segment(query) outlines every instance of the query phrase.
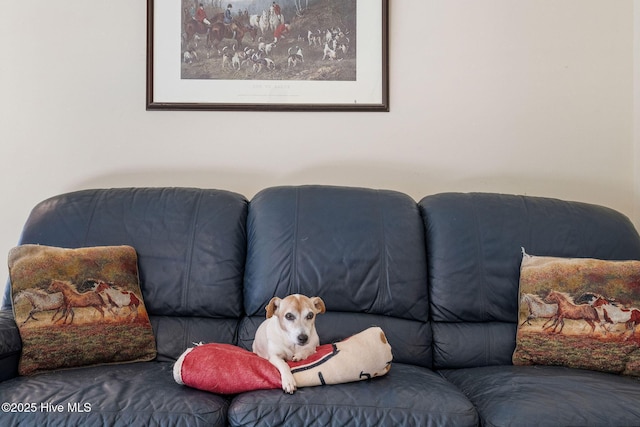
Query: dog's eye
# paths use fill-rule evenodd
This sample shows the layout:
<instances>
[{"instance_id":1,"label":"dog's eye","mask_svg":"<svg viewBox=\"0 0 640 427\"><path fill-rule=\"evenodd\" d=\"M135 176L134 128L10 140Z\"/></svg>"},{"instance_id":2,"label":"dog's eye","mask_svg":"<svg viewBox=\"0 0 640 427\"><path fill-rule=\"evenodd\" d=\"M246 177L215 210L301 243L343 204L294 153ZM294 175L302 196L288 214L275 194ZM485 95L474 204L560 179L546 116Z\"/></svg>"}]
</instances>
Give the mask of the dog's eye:
<instances>
[{"instance_id":1,"label":"dog's eye","mask_svg":"<svg viewBox=\"0 0 640 427\"><path fill-rule=\"evenodd\" d=\"M309 320L313 319L314 318L314 314L315 313L311 312L307 314L306 318Z\"/></svg>"},{"instance_id":2,"label":"dog's eye","mask_svg":"<svg viewBox=\"0 0 640 427\"><path fill-rule=\"evenodd\" d=\"M295 320L295 316L291 313L287 313L284 318L288 320L291 321Z\"/></svg>"}]
</instances>

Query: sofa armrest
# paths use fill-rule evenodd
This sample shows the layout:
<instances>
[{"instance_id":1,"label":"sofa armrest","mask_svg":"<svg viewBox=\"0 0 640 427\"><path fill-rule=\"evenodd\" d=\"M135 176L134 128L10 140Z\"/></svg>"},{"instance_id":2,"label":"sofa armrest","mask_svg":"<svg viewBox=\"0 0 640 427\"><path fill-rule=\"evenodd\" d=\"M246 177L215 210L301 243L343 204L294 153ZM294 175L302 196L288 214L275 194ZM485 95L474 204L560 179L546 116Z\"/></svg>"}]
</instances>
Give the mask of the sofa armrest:
<instances>
[{"instance_id":1,"label":"sofa armrest","mask_svg":"<svg viewBox=\"0 0 640 427\"><path fill-rule=\"evenodd\" d=\"M22 347L22 344L17 325L16 326L12 310L0 310L0 382L17 376L18 368L18 363Z\"/></svg>"}]
</instances>

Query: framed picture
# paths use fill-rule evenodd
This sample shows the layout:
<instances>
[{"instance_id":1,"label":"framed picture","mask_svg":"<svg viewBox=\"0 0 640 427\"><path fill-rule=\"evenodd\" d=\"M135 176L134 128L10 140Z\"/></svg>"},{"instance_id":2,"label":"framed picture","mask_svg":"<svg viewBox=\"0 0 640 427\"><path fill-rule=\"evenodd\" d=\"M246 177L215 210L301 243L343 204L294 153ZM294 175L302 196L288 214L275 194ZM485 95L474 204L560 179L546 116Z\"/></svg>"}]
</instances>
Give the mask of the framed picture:
<instances>
[{"instance_id":1,"label":"framed picture","mask_svg":"<svg viewBox=\"0 0 640 427\"><path fill-rule=\"evenodd\" d=\"M388 0L147 0L147 110L244 110L287 111L389 111L388 40Z\"/></svg>"}]
</instances>

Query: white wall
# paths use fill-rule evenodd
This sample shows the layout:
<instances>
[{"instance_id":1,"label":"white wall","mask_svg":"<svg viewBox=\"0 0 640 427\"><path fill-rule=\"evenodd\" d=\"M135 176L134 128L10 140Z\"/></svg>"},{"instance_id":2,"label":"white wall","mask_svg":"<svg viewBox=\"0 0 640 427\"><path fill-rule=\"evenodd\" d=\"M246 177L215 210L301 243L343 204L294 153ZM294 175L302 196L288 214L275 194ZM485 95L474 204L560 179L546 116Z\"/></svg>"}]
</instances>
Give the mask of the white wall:
<instances>
[{"instance_id":1,"label":"white wall","mask_svg":"<svg viewBox=\"0 0 640 427\"><path fill-rule=\"evenodd\" d=\"M4 1L0 6L0 143L0 198L3 202L0 230L0 255L15 244L28 212L36 202L58 193L93 187L144 186L194 186L234 190L250 197L263 187L284 184L320 183L398 189L418 199L427 194L444 191L490 191L547 196L604 204L624 212L640 226L640 184L635 163L640 163L638 108L639 103L637 69L635 96L633 63L638 63L639 0L480 0L390 0L391 113L145 112L146 2L126 0L92 1L89 8L86 0L33 0L29 2Z\"/></svg>"}]
</instances>

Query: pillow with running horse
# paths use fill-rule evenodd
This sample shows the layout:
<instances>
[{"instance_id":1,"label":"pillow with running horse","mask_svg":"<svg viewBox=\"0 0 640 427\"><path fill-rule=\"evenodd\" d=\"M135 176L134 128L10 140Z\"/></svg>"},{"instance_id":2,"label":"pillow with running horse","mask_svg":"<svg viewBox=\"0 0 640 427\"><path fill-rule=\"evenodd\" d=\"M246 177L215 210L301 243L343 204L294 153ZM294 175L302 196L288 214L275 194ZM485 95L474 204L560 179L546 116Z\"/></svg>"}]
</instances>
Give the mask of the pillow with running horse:
<instances>
[{"instance_id":1,"label":"pillow with running horse","mask_svg":"<svg viewBox=\"0 0 640 427\"><path fill-rule=\"evenodd\" d=\"M155 340L138 281L137 253L131 246L120 246L68 249L37 245L23 245L12 249L9 254L9 268L14 316L19 329L23 345L18 370L22 376L49 370L101 364L152 360L156 354Z\"/></svg>"},{"instance_id":2,"label":"pillow with running horse","mask_svg":"<svg viewBox=\"0 0 640 427\"><path fill-rule=\"evenodd\" d=\"M610 261L591 259L532 256L525 253L524 248L520 272L520 298L518 327L513 361L514 365L557 365L631 375L640 376L640 330L636 335L636 328L640 320L640 261Z\"/></svg>"}]
</instances>

